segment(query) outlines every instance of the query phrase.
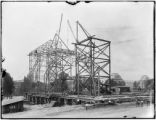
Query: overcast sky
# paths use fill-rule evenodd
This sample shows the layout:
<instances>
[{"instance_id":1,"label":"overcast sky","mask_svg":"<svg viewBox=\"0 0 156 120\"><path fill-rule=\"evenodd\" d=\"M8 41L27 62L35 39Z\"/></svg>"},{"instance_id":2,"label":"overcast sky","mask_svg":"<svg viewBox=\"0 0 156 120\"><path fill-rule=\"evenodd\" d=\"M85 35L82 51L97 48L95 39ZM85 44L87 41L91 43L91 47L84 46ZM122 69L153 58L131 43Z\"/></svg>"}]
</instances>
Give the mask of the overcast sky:
<instances>
[{"instance_id":1,"label":"overcast sky","mask_svg":"<svg viewBox=\"0 0 156 120\"><path fill-rule=\"evenodd\" d=\"M61 2L54 3L54 2L12 2L3 2L2 11L2 52L3 56L6 60L3 64L3 66L11 75L15 80L19 80L28 74L29 64L28 53L54 36L59 27L60 17L63 12L63 18L61 35L64 41L68 44L71 49L73 49L73 45L69 45L74 42L71 36L70 32L67 28L67 19L69 19L74 31L75 31L75 21L79 20L80 22L90 34L95 35L100 38L112 41L111 42L111 61L112 73L119 73L123 79L128 80L139 80L142 75L147 75L151 78L153 78L153 3L147 2L98 2L84 3L80 3L75 6L68 5L67 3Z\"/></svg>"}]
</instances>

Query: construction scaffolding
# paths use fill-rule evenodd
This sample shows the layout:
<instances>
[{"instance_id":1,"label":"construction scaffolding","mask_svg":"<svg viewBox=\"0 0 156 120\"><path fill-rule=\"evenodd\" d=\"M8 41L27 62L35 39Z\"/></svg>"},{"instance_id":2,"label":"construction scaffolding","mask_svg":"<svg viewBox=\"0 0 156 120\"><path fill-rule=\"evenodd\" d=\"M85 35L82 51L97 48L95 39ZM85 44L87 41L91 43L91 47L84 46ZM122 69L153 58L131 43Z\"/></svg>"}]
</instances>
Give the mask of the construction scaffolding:
<instances>
[{"instance_id":1,"label":"construction scaffolding","mask_svg":"<svg viewBox=\"0 0 156 120\"><path fill-rule=\"evenodd\" d=\"M61 38L60 35L61 25L62 19L62 15L60 25L59 32L55 34L53 40L50 40L40 46L31 52L29 54L29 74L34 82L39 82L37 81L44 82L45 84L45 92L51 91L50 90L50 83L54 82L54 81L58 80L58 76L61 72L65 72L66 73L70 76L72 76L72 67L73 65L75 52L69 49L68 47Z\"/></svg>"},{"instance_id":2,"label":"construction scaffolding","mask_svg":"<svg viewBox=\"0 0 156 120\"><path fill-rule=\"evenodd\" d=\"M53 39L48 41L29 53L29 73L34 81L41 81L45 83L45 91L46 93L50 91L52 86L50 85L57 86L54 84L59 84L59 82L53 82L59 80L59 76L58 75L62 72L63 72L69 75L69 77L75 80L74 85L74 92L78 94L78 95L83 94L84 89L85 90L89 91L89 95L94 96L100 95L100 88L103 83L107 80L109 80L109 86L111 86L111 75L110 46L111 42L110 41L97 38L95 35L90 35L78 21L76 23L76 35L75 35L69 22L68 20L67 22L68 24L72 34L76 42L77 43L73 43L75 47L75 51L69 49L65 42L61 39L60 34L61 29L62 15L61 18L60 26L58 34L57 32ZM56 88L52 90L56 92L61 92L60 88L56 89ZM72 67L75 67L75 74L73 77L72 71L73 71ZM82 39L82 34L79 33L84 33L84 39ZM56 85L60 87L62 86Z\"/></svg>"},{"instance_id":3,"label":"construction scaffolding","mask_svg":"<svg viewBox=\"0 0 156 120\"><path fill-rule=\"evenodd\" d=\"M81 24L78 21L76 22L77 26L77 30L76 37L77 35L76 41L78 42L74 43L75 47L76 60L75 61L76 80L76 90L78 95L81 94L82 94L83 90L86 89L89 91L91 96L96 96L100 94L100 88L101 84L105 82L107 80L111 81L110 74L111 76L110 51L110 44L111 42L106 40L100 39L95 37L94 35L92 36L85 30ZM86 36L86 38L82 40L79 39L79 32L82 31L83 31ZM110 87L110 82L109 85Z\"/></svg>"},{"instance_id":4,"label":"construction scaffolding","mask_svg":"<svg viewBox=\"0 0 156 120\"><path fill-rule=\"evenodd\" d=\"M74 60L73 62L74 51L70 50L69 49L65 44L62 39L58 38L59 37L56 33L55 36L53 40L50 40L44 44L40 46L36 49L29 53L29 70L32 77L33 81L40 81L44 82L47 86L46 90L48 90L48 85L49 87L50 82L53 82L58 79L58 77L59 73L63 72L63 71L71 76L72 76L72 67ZM66 46L67 49L62 49L63 45Z\"/></svg>"}]
</instances>

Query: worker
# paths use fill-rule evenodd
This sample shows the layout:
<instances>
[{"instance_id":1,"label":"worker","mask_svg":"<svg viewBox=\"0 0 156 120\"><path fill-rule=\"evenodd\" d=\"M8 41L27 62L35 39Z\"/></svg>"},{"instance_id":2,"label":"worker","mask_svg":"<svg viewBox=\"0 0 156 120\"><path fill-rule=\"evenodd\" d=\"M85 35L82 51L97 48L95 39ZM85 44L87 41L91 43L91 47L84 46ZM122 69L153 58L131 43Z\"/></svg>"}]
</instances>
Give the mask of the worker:
<instances>
[{"instance_id":1,"label":"worker","mask_svg":"<svg viewBox=\"0 0 156 120\"><path fill-rule=\"evenodd\" d=\"M78 98L77 100L77 104L79 104L80 100Z\"/></svg>"},{"instance_id":2,"label":"worker","mask_svg":"<svg viewBox=\"0 0 156 120\"><path fill-rule=\"evenodd\" d=\"M86 111L88 108L89 104L87 102L85 105Z\"/></svg>"},{"instance_id":3,"label":"worker","mask_svg":"<svg viewBox=\"0 0 156 120\"><path fill-rule=\"evenodd\" d=\"M140 101L141 107L143 107L144 101L142 100Z\"/></svg>"},{"instance_id":4,"label":"worker","mask_svg":"<svg viewBox=\"0 0 156 120\"><path fill-rule=\"evenodd\" d=\"M136 100L136 106L137 108L140 104L140 102L137 98Z\"/></svg>"},{"instance_id":5,"label":"worker","mask_svg":"<svg viewBox=\"0 0 156 120\"><path fill-rule=\"evenodd\" d=\"M146 102L147 106L150 105L150 100L147 100Z\"/></svg>"}]
</instances>

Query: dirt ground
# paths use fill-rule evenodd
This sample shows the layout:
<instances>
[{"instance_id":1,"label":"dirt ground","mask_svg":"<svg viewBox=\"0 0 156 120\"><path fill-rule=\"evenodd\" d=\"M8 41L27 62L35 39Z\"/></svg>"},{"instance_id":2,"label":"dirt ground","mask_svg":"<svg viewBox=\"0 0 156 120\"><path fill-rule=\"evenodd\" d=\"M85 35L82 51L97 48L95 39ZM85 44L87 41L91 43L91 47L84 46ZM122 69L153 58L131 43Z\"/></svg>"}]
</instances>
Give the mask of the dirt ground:
<instances>
[{"instance_id":1,"label":"dirt ground","mask_svg":"<svg viewBox=\"0 0 156 120\"><path fill-rule=\"evenodd\" d=\"M26 110L22 112L14 113L2 114L2 118L125 118L130 118L134 117L139 118L153 118L154 114L154 105L152 104L148 105L150 106L145 105L142 107L136 107L134 103L123 103L125 104L112 105L108 105L96 108L91 108L87 110L82 106L80 105L74 105L70 106L68 105L60 107L50 107L52 106L48 104L44 105L24 105L25 109Z\"/></svg>"}]
</instances>

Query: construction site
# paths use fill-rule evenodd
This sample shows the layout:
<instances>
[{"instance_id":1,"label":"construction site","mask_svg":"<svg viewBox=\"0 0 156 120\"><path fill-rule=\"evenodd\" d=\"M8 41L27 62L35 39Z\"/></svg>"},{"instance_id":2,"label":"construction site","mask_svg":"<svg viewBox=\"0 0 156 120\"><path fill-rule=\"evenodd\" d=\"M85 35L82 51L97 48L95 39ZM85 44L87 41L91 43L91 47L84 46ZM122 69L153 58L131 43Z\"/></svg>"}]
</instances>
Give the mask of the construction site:
<instances>
[{"instance_id":1,"label":"construction site","mask_svg":"<svg viewBox=\"0 0 156 120\"><path fill-rule=\"evenodd\" d=\"M76 21L76 31L73 31L72 27L69 21L67 21L69 28L75 42L71 44L74 46L74 50L69 49L69 45L64 42L63 38L60 37L62 20L64 19L62 14L58 31L54 36L53 39L46 42L35 49L29 53L29 75L33 81L37 83L42 81L44 84L44 91L41 91L37 88L33 91L29 93L25 93L25 96L28 101L34 104L41 104L50 103L51 101L55 101L53 106L70 105L81 104L91 106L96 106L104 104L113 104L125 102L133 102L138 100L143 101L150 101L150 95L142 92L137 93L127 92L121 95L120 89L116 90L112 89L111 70L111 41L100 38L98 38L94 35L89 34L79 21ZM86 37L82 39L82 33ZM64 87L65 83L68 86Z\"/></svg>"},{"instance_id":2,"label":"construction site","mask_svg":"<svg viewBox=\"0 0 156 120\"><path fill-rule=\"evenodd\" d=\"M1 86L1 105L2 111L1 116L6 119L13 118L23 119L27 118L32 119L34 118L39 119L45 118L49 119L54 118L106 118L151 118L155 118L155 82L154 53L153 22L154 2L109 2L81 1L75 1L71 2L65 1L58 2L54 1L42 2L37 2L3 2L2 7L2 37L2 54L1 59L2 63L1 70L2 75Z\"/></svg>"}]
</instances>

